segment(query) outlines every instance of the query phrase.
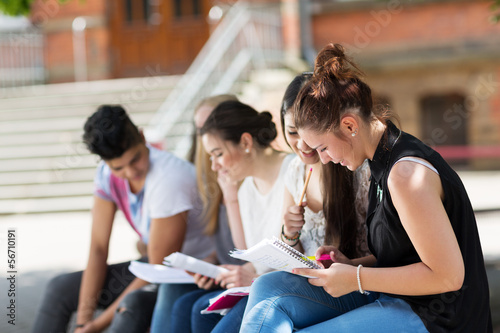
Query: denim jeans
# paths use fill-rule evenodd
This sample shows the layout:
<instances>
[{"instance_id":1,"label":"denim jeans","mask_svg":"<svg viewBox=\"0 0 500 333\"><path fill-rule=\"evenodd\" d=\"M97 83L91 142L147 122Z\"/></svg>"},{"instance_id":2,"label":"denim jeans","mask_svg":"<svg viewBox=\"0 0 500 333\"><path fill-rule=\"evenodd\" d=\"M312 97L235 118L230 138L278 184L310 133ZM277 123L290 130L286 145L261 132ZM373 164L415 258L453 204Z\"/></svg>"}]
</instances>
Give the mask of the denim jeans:
<instances>
[{"instance_id":1,"label":"denim jeans","mask_svg":"<svg viewBox=\"0 0 500 333\"><path fill-rule=\"evenodd\" d=\"M172 325L171 320L174 304L178 298L192 291L198 290L198 286L195 284L160 284L158 291L158 295L152 318L151 329L151 333L172 332L171 327Z\"/></svg>"},{"instance_id":2,"label":"denim jeans","mask_svg":"<svg viewBox=\"0 0 500 333\"><path fill-rule=\"evenodd\" d=\"M83 271L58 275L50 281L47 286L35 319L32 331L34 333L63 333L67 331L68 325L72 314L77 310L79 297L79 292ZM128 269L129 262L117 264L108 266L104 286L97 300L97 304L98 308L105 308L114 302L135 277Z\"/></svg>"},{"instance_id":3,"label":"denim jeans","mask_svg":"<svg viewBox=\"0 0 500 333\"><path fill-rule=\"evenodd\" d=\"M420 319L405 301L374 292L365 295L355 292L336 298L325 292L323 288L311 285L305 278L284 272L271 272L260 277L253 283L240 332L291 332L295 329L301 332L325 332L335 330L335 332L427 332Z\"/></svg>"},{"instance_id":4,"label":"denim jeans","mask_svg":"<svg viewBox=\"0 0 500 333\"><path fill-rule=\"evenodd\" d=\"M406 301L383 294L379 294L379 298L372 303L363 306L346 313L340 316L304 329L299 332L324 332L335 328L335 332L352 332L393 333L421 333L428 332L419 316L414 312Z\"/></svg>"},{"instance_id":5,"label":"denim jeans","mask_svg":"<svg viewBox=\"0 0 500 333\"><path fill-rule=\"evenodd\" d=\"M147 332L150 326L153 312L157 297L158 285L148 285L140 289L135 290L126 295L119 304L116 312L115 313L111 324L107 331L109 333L140 333Z\"/></svg>"},{"instance_id":6,"label":"denim jeans","mask_svg":"<svg viewBox=\"0 0 500 333\"><path fill-rule=\"evenodd\" d=\"M194 303L201 297L206 294L213 292L212 290L199 289L194 291L189 292L178 298L175 302L172 309L171 316L171 321L170 332L184 332L188 333L192 332L191 319L191 314L193 307Z\"/></svg>"},{"instance_id":7,"label":"denim jeans","mask_svg":"<svg viewBox=\"0 0 500 333\"><path fill-rule=\"evenodd\" d=\"M211 332L214 333L236 333L239 331L248 297L243 297L226 315L222 316L219 314L200 314L201 310L207 308L209 304L209 300L222 292L220 291L215 291L201 296L193 305L191 315L191 322L192 332L199 333Z\"/></svg>"}]
</instances>

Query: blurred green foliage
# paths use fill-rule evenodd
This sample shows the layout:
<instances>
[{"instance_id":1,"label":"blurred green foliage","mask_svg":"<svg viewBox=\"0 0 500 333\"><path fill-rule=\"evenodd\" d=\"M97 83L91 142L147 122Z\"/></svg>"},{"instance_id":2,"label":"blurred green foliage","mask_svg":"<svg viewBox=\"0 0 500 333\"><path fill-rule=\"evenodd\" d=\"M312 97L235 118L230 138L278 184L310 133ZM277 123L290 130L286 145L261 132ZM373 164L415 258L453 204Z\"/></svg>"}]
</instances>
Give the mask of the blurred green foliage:
<instances>
[{"instance_id":1,"label":"blurred green foliage","mask_svg":"<svg viewBox=\"0 0 500 333\"><path fill-rule=\"evenodd\" d=\"M491 18L494 23L498 23L500 20L500 0L494 0L493 3L490 8L493 13Z\"/></svg>"},{"instance_id":2,"label":"blurred green foliage","mask_svg":"<svg viewBox=\"0 0 500 333\"><path fill-rule=\"evenodd\" d=\"M0 0L0 12L10 16L25 16L29 14L31 10L31 6L34 0ZM60 3L64 3L70 0L56 0ZM49 0L42 0L47 1Z\"/></svg>"},{"instance_id":3,"label":"blurred green foliage","mask_svg":"<svg viewBox=\"0 0 500 333\"><path fill-rule=\"evenodd\" d=\"M31 5L34 0L0 0L0 11L7 15L14 16L27 15L29 14Z\"/></svg>"}]
</instances>

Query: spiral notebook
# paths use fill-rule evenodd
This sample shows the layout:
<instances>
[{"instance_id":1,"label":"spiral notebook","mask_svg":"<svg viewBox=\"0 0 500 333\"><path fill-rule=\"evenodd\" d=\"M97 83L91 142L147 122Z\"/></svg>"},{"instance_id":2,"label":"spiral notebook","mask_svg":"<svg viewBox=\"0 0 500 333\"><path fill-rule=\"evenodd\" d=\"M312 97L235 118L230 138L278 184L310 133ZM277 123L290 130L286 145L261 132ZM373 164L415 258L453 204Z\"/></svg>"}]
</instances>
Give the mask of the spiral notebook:
<instances>
[{"instance_id":1,"label":"spiral notebook","mask_svg":"<svg viewBox=\"0 0 500 333\"><path fill-rule=\"evenodd\" d=\"M295 268L303 268L322 269L315 261L308 258L303 254L277 238L273 237L273 239L265 239L246 250L240 250L236 249L230 252L230 256L254 263L259 263L264 265L273 269L290 272Z\"/></svg>"}]
</instances>

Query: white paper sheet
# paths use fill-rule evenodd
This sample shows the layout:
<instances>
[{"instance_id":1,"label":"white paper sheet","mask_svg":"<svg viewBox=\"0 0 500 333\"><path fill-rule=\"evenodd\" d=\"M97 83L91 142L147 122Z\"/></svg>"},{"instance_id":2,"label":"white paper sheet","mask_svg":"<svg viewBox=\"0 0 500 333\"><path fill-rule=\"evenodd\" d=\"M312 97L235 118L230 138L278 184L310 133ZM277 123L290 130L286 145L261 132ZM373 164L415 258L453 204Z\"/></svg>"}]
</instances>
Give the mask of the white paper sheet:
<instances>
[{"instance_id":1,"label":"white paper sheet","mask_svg":"<svg viewBox=\"0 0 500 333\"><path fill-rule=\"evenodd\" d=\"M136 261L132 261L129 266L129 270L136 276L142 279L151 283L195 283L194 278L183 270L175 268L162 265L155 265Z\"/></svg>"}]
</instances>

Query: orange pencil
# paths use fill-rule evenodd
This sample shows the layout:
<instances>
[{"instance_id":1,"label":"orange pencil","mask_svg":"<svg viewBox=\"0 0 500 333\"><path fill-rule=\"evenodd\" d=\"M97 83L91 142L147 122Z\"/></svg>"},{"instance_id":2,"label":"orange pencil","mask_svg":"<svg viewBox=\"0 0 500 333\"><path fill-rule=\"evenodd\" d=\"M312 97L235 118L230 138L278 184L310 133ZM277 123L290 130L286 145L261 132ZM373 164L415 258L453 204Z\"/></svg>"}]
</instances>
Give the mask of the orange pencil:
<instances>
[{"instance_id":1,"label":"orange pencil","mask_svg":"<svg viewBox=\"0 0 500 333\"><path fill-rule=\"evenodd\" d=\"M298 203L298 205L301 205L309 182L312 172L313 169L311 167L308 172L308 174L306 178L303 190L301 194L300 199Z\"/></svg>"}]
</instances>

